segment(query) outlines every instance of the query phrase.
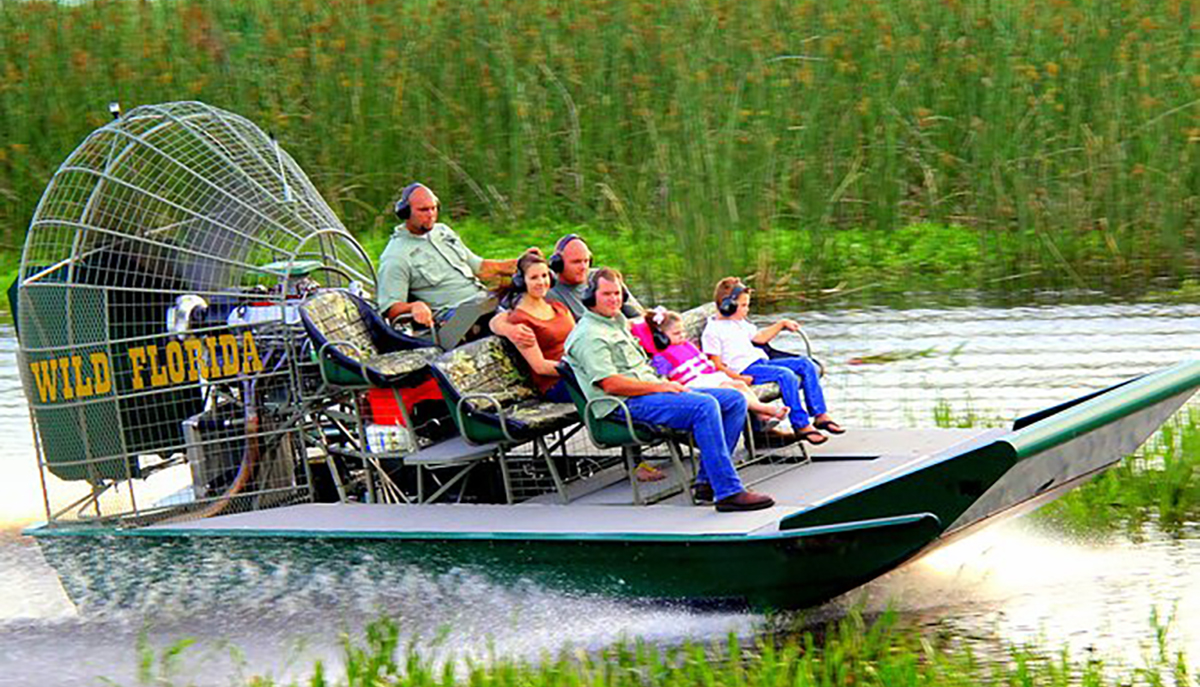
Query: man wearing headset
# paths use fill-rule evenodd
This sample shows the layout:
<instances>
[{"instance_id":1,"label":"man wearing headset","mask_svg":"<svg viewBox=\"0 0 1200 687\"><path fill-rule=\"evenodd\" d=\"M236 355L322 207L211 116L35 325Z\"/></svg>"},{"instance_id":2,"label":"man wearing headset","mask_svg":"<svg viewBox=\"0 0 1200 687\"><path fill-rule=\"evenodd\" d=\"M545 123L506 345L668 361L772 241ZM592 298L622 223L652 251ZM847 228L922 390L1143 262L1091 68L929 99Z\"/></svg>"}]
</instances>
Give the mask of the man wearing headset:
<instances>
[{"instance_id":1,"label":"man wearing headset","mask_svg":"<svg viewBox=\"0 0 1200 687\"><path fill-rule=\"evenodd\" d=\"M715 501L717 511L747 511L768 508L775 503L769 496L744 489L731 458L746 419L746 399L733 389L711 388L690 390L681 384L662 379L650 364L641 346L630 332L628 322L622 313L624 286L620 274L609 268L602 268L591 274L582 302L589 308L566 340L563 360L570 366L589 401L619 397L624 401L633 419L692 432L700 453L700 461L695 490L698 499ZM621 411L615 402L597 402L591 407L599 418Z\"/></svg>"},{"instance_id":2,"label":"man wearing headset","mask_svg":"<svg viewBox=\"0 0 1200 687\"><path fill-rule=\"evenodd\" d=\"M397 227L380 257L378 302L384 317L389 320L405 314L411 314L415 322L426 327L431 326L435 318L441 321L452 315L455 308L466 302L487 297L489 293L480 280L514 274L517 260L487 260L473 253L447 225L437 222L441 202L429 188L419 183L413 183L404 189L394 211L403 223Z\"/></svg>"},{"instance_id":3,"label":"man wearing headset","mask_svg":"<svg viewBox=\"0 0 1200 687\"><path fill-rule=\"evenodd\" d=\"M548 261L551 271L556 274L556 281L546 295L547 300L560 302L568 308L577 322L581 320L588 309L581 300L587 288L589 277L597 271L591 268L592 255L587 245L579 235L571 233L560 238ZM506 337L519 346L530 346L536 341L533 332L526 325L512 325L508 322L507 313L501 312L490 323L493 333ZM642 316L644 309L634 296L625 288L622 314L631 319Z\"/></svg>"}]
</instances>

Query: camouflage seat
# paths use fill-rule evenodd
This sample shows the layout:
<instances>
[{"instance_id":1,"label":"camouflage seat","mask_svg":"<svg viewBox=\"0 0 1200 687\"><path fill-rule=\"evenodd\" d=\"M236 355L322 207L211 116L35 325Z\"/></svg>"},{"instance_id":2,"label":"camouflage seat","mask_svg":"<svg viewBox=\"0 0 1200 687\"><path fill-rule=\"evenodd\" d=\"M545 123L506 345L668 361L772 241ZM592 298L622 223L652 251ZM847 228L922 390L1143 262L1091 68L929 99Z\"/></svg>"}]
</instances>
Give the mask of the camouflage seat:
<instances>
[{"instance_id":1,"label":"camouflage seat","mask_svg":"<svg viewBox=\"0 0 1200 687\"><path fill-rule=\"evenodd\" d=\"M519 445L532 442L534 457L542 456L564 503L567 494L543 437L580 423L574 404L544 401L534 385L524 360L506 339L489 336L444 353L432 363L433 372L459 431L467 441L476 444L496 442L501 446L501 467L506 470L505 451ZM513 500L511 487L506 476L505 485L508 502Z\"/></svg>"},{"instance_id":2,"label":"camouflage seat","mask_svg":"<svg viewBox=\"0 0 1200 687\"><path fill-rule=\"evenodd\" d=\"M390 387L406 386L418 381L430 363L441 351L428 342L399 333L386 324L374 309L366 301L343 290L330 289L321 291L307 299L300 308L301 319L320 359L325 379L338 385Z\"/></svg>"}]
</instances>

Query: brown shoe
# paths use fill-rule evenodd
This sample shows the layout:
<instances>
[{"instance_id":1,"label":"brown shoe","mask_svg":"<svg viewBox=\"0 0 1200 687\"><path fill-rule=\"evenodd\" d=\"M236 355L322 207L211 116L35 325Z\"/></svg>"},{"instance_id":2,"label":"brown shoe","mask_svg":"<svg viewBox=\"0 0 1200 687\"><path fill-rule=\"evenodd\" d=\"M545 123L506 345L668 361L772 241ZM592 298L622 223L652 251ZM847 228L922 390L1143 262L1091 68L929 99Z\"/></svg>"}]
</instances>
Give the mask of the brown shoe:
<instances>
[{"instance_id":1,"label":"brown shoe","mask_svg":"<svg viewBox=\"0 0 1200 687\"><path fill-rule=\"evenodd\" d=\"M754 511L768 508L774 505L774 500L768 495L748 490L746 490L716 502L716 511L721 512Z\"/></svg>"},{"instance_id":2,"label":"brown shoe","mask_svg":"<svg viewBox=\"0 0 1200 687\"><path fill-rule=\"evenodd\" d=\"M709 483L696 483L692 485L692 490L695 501L703 503L711 503L714 499L714 493L712 487Z\"/></svg>"}]
</instances>

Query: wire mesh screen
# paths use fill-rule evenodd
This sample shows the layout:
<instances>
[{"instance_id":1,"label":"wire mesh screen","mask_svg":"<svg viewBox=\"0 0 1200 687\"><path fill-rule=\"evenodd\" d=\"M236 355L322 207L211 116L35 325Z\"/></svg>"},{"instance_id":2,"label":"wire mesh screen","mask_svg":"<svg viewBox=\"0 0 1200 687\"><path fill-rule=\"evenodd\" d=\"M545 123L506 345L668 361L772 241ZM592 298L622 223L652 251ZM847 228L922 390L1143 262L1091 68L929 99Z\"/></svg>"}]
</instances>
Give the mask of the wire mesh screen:
<instances>
[{"instance_id":1,"label":"wire mesh screen","mask_svg":"<svg viewBox=\"0 0 1200 687\"><path fill-rule=\"evenodd\" d=\"M269 136L244 118L197 102L142 106L92 133L57 170L39 204L27 236L21 268L17 318L24 388L32 408L42 466L57 480L87 482L91 493L74 503L50 503L50 519L105 518L182 511L201 515L302 498L308 483L303 436L304 411L297 406L302 335L294 305L317 285L373 291L375 278L370 262L292 158Z\"/></svg>"}]
</instances>

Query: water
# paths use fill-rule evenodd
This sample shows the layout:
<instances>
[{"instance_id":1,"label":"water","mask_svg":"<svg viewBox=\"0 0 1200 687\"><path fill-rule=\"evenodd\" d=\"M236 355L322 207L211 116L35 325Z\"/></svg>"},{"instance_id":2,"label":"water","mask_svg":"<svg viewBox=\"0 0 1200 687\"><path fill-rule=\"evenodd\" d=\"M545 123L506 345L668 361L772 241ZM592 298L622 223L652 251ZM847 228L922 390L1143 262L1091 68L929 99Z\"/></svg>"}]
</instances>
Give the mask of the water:
<instances>
[{"instance_id":1,"label":"water","mask_svg":"<svg viewBox=\"0 0 1200 687\"><path fill-rule=\"evenodd\" d=\"M179 683L228 684L232 676L260 674L297 679L309 673L314 659L337 665L340 632L356 632L382 612L398 619L404 632L423 638L435 655L514 656L534 660L565 645L591 650L632 635L667 643L719 640L731 632L747 638L764 628L765 618L751 613L715 612L555 594L529 585L501 586L463 571L432 573L416 567L358 566L349 585L318 576L291 580L286 562L234 589L206 580L203 570L193 571L182 602L149 598L131 607L95 607L82 614L72 605L36 544L18 535L20 526L44 517L26 406L21 393L12 330L0 331L0 564L0 684L94 684L101 675L127 685L137 682L139 636L158 652L185 638L196 639L173 669ZM799 314L829 369L825 387L835 415L847 424L931 424L939 403L989 419L1008 419L1179 360L1200 357L1200 306L1094 305L1015 308L875 309ZM946 626L967 636L1094 652L1136 666L1152 638L1150 614L1177 618L1170 633L1176 645L1200 657L1200 541L1170 538L1150 530L1138 544L1122 537L1090 541L1070 540L1031 519L1006 523L943 549L811 614L817 618L834 617L854 602L876 611L891 603L919 622ZM145 573L146 561L110 561L134 576ZM847 361L881 354L893 363L852 365ZM781 346L797 348L800 340L789 338ZM60 493L75 487L51 484Z\"/></svg>"}]
</instances>

